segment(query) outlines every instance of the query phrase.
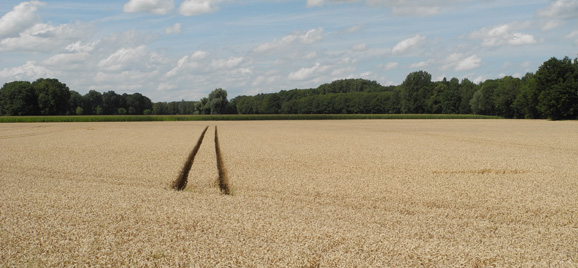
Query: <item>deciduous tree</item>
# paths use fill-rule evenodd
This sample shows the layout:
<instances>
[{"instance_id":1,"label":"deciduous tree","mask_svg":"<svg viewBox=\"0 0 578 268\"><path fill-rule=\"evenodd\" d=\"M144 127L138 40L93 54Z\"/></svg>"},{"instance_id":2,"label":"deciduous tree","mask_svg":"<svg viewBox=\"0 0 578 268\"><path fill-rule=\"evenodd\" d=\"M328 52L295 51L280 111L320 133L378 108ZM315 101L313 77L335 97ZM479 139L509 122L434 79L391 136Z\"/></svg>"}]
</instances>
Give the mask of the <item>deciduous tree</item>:
<instances>
[{"instance_id":1,"label":"deciduous tree","mask_svg":"<svg viewBox=\"0 0 578 268\"><path fill-rule=\"evenodd\" d=\"M428 96L428 88L431 83L431 74L424 71L417 71L409 74L404 81L401 86L401 113L421 113L425 112L425 102Z\"/></svg>"},{"instance_id":2,"label":"deciduous tree","mask_svg":"<svg viewBox=\"0 0 578 268\"><path fill-rule=\"evenodd\" d=\"M70 98L70 91L66 84L60 82L56 79L52 79L40 78L33 82L32 86L38 99L38 105L39 111L41 115L63 115L67 113L68 107L68 102Z\"/></svg>"},{"instance_id":3,"label":"deciduous tree","mask_svg":"<svg viewBox=\"0 0 578 268\"><path fill-rule=\"evenodd\" d=\"M210 111L211 114L222 114L226 113L228 103L227 96L227 91L221 88L217 88L210 93L208 99L208 104Z\"/></svg>"},{"instance_id":4,"label":"deciduous tree","mask_svg":"<svg viewBox=\"0 0 578 268\"><path fill-rule=\"evenodd\" d=\"M39 107L38 109L37 97L34 89L31 83L26 81L13 81L15 82L6 83L0 90L0 113L7 115L34 115L38 113Z\"/></svg>"},{"instance_id":5,"label":"deciduous tree","mask_svg":"<svg viewBox=\"0 0 578 268\"><path fill-rule=\"evenodd\" d=\"M545 117L552 119L563 119L578 118L578 58L572 62L567 56L563 60L552 58L541 65L535 75L537 92L540 92L538 108Z\"/></svg>"}]
</instances>

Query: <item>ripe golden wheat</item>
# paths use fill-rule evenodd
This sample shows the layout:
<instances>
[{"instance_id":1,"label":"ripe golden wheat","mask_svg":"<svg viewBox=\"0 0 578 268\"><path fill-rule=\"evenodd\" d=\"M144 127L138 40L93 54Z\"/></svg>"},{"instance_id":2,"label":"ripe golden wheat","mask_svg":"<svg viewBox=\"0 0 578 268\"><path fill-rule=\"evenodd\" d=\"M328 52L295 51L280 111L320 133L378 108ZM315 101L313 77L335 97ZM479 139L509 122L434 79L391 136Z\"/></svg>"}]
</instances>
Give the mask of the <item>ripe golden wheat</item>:
<instances>
[{"instance_id":1,"label":"ripe golden wheat","mask_svg":"<svg viewBox=\"0 0 578 268\"><path fill-rule=\"evenodd\" d=\"M190 154L191 138L213 122L62 123L0 124L0 267L310 267L576 267L578 263L578 165L578 121L557 122L533 120L348 120L344 121L274 121L218 122L220 133L215 129L215 143L223 155L218 156L213 146L199 146L185 191L175 191L169 186L182 170L183 162ZM235 188L235 194L225 198L215 185L220 173L214 164L225 155L227 176Z\"/></svg>"}]
</instances>

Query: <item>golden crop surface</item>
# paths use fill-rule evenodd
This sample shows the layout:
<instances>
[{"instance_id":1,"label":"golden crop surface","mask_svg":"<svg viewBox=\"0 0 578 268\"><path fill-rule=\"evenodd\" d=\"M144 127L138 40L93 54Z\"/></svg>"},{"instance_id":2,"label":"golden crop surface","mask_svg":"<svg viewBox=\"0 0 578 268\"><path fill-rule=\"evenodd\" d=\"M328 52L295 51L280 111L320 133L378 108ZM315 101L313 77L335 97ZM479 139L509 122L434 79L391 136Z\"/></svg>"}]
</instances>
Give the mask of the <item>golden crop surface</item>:
<instances>
[{"instance_id":1,"label":"golden crop surface","mask_svg":"<svg viewBox=\"0 0 578 268\"><path fill-rule=\"evenodd\" d=\"M576 267L578 263L578 121L557 122L534 120L356 120L352 121L281 121L0 124L0 267L7 267L297 267L531 267ZM208 130L196 156L184 191L174 191L171 186L207 124ZM228 176L231 195L223 195L218 189L214 136L217 125L223 161Z\"/></svg>"}]
</instances>

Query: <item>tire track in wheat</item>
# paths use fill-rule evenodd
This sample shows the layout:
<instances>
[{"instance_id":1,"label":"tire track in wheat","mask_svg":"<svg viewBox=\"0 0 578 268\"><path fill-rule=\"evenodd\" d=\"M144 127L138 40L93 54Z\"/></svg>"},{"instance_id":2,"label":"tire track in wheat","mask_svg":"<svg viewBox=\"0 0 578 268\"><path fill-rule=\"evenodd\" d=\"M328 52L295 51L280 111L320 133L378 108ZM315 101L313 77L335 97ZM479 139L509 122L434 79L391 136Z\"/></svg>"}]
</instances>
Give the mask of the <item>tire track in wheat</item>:
<instances>
[{"instance_id":1,"label":"tire track in wheat","mask_svg":"<svg viewBox=\"0 0 578 268\"><path fill-rule=\"evenodd\" d=\"M182 169L177 179L173 182L172 187L174 189L178 191L182 190L186 187L188 180L189 173L193 164L194 160L195 157L201 145L204 138L206 132L209 126L207 126L202 133L197 142L195 146L189 155L185 163L184 164Z\"/></svg>"},{"instance_id":2,"label":"tire track in wheat","mask_svg":"<svg viewBox=\"0 0 578 268\"><path fill-rule=\"evenodd\" d=\"M220 148L218 137L218 133L217 126L215 126L215 135L214 139L215 143L215 147L217 163L218 175L218 181L219 187L222 193L226 195L230 195L230 190L228 178L226 170L224 166L223 159Z\"/></svg>"}]
</instances>

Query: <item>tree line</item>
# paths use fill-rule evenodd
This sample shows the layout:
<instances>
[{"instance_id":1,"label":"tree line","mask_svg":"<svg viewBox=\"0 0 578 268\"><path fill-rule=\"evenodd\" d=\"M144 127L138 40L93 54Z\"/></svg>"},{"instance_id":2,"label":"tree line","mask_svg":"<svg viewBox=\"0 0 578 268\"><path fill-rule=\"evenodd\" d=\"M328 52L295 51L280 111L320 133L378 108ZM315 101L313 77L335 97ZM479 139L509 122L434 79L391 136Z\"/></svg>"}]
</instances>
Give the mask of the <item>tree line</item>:
<instances>
[{"instance_id":1,"label":"tree line","mask_svg":"<svg viewBox=\"0 0 578 268\"><path fill-rule=\"evenodd\" d=\"M338 80L312 89L297 89L253 96L239 96L229 101L235 111L240 114L349 114L353 113L364 114L473 114L499 116L507 118L521 118L578 119L578 59L571 60L567 57L562 59L552 58L542 64L536 73L528 73L520 79L511 76L488 80L477 84L467 79L459 80L455 78L433 82L430 74L424 71L411 72L400 86L383 86L374 81L359 79Z\"/></svg>"},{"instance_id":2,"label":"tree line","mask_svg":"<svg viewBox=\"0 0 578 268\"><path fill-rule=\"evenodd\" d=\"M498 79L487 80L478 84L466 79L459 80L455 78L433 82L430 73L423 71L411 72L399 86L383 86L376 82L363 79L344 79L321 85L317 88L285 90L276 93L260 94L253 96L238 96L228 101L226 89L218 88L199 101L152 102L149 98L139 93L121 95L111 91L103 93L92 90L83 95L71 90L64 84L55 79L42 78L33 82L17 81L6 83L0 90L0 115L100 115L149 114L164 115L187 114L382 114L475 114L501 116L507 118L525 118L578 119L578 58L573 60L567 57L562 59L552 58L542 64L535 73L527 73L522 79L509 76Z\"/></svg>"},{"instance_id":3,"label":"tree line","mask_svg":"<svg viewBox=\"0 0 578 268\"><path fill-rule=\"evenodd\" d=\"M221 88L213 90L208 98L204 98L199 101L188 101L158 102L154 103L147 97L139 93L129 94L118 94L112 91L101 93L92 89L84 95L70 89L57 79L49 78L40 78L33 82L23 81L16 81L4 84L0 91L0 115L17 116L26 115L145 115L214 114L235 113L227 99L227 92Z\"/></svg>"},{"instance_id":4,"label":"tree line","mask_svg":"<svg viewBox=\"0 0 578 268\"><path fill-rule=\"evenodd\" d=\"M152 101L147 97L139 93L129 94L118 94L113 91L101 93L91 89L87 94L83 95L75 91L71 90L57 79L47 78L40 78L33 82L23 81L16 81L4 84L0 91L0 115L120 115L129 114L133 115L146 114L150 114L153 107Z\"/></svg>"},{"instance_id":5,"label":"tree line","mask_svg":"<svg viewBox=\"0 0 578 268\"><path fill-rule=\"evenodd\" d=\"M199 101L185 101L183 100L179 102L158 102L153 104L152 114L158 115L201 114L232 114L237 113L229 103L227 98L228 92L221 88L217 88L210 93L208 97L203 98Z\"/></svg>"}]
</instances>

